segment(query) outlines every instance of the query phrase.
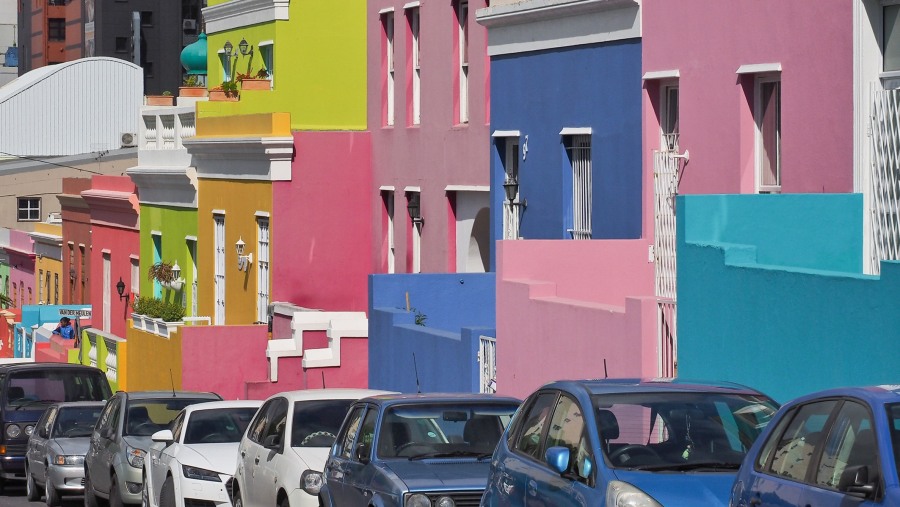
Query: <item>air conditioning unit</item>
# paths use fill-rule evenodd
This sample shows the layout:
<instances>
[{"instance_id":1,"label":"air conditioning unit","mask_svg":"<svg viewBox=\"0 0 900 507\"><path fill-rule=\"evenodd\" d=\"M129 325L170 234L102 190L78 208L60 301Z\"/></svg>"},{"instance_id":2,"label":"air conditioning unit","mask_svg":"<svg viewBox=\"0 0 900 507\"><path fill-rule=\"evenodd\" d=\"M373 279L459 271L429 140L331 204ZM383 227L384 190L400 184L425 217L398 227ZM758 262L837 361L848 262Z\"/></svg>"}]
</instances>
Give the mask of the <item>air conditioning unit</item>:
<instances>
[{"instance_id":1,"label":"air conditioning unit","mask_svg":"<svg viewBox=\"0 0 900 507\"><path fill-rule=\"evenodd\" d=\"M183 22L183 30L196 30L197 26L197 21L193 19L184 19Z\"/></svg>"},{"instance_id":2,"label":"air conditioning unit","mask_svg":"<svg viewBox=\"0 0 900 507\"><path fill-rule=\"evenodd\" d=\"M121 147L133 147L137 146L138 137L136 133L130 133L126 132L121 134Z\"/></svg>"}]
</instances>

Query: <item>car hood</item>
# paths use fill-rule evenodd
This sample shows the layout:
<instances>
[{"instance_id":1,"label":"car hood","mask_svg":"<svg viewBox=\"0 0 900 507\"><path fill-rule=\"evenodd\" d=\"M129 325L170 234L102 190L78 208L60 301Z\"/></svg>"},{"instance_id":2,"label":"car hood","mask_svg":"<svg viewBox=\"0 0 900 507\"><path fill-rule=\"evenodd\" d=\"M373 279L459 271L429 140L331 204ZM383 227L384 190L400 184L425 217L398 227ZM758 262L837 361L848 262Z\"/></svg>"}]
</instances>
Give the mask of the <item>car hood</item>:
<instances>
[{"instance_id":1,"label":"car hood","mask_svg":"<svg viewBox=\"0 0 900 507\"><path fill-rule=\"evenodd\" d=\"M78 437L74 438L56 438L53 442L60 450L62 455L78 455L83 456L87 453L90 443L90 437Z\"/></svg>"},{"instance_id":2,"label":"car hood","mask_svg":"<svg viewBox=\"0 0 900 507\"><path fill-rule=\"evenodd\" d=\"M323 470L330 451L330 447L291 447L291 450L308 469L319 471Z\"/></svg>"},{"instance_id":3,"label":"car hood","mask_svg":"<svg viewBox=\"0 0 900 507\"><path fill-rule=\"evenodd\" d=\"M648 472L617 470L616 475L619 480L626 482L638 488L654 498L659 503L667 507L690 506L723 507L728 506L732 485L736 476L736 472Z\"/></svg>"},{"instance_id":4,"label":"car hood","mask_svg":"<svg viewBox=\"0 0 900 507\"><path fill-rule=\"evenodd\" d=\"M238 449L238 443L210 443L206 444L200 444L182 445L178 451L177 456L178 461L184 465L194 466L202 468L231 476L234 475L237 465Z\"/></svg>"},{"instance_id":5,"label":"car hood","mask_svg":"<svg viewBox=\"0 0 900 507\"><path fill-rule=\"evenodd\" d=\"M406 485L409 491L421 491L441 489L454 490L461 490L482 489L486 487L489 470L489 461L477 462L473 460L432 460L412 461L402 460L384 462L383 466L398 476Z\"/></svg>"}]
</instances>

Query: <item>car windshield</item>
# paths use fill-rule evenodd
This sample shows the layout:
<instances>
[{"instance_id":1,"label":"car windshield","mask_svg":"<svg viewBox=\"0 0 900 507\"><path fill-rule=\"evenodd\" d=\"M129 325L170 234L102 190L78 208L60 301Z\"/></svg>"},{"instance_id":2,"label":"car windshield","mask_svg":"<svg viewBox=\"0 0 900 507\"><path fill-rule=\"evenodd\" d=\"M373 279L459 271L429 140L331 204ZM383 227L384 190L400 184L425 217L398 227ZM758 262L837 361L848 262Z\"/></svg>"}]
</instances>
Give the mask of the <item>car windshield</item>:
<instances>
[{"instance_id":1,"label":"car windshield","mask_svg":"<svg viewBox=\"0 0 900 507\"><path fill-rule=\"evenodd\" d=\"M355 400L316 400L295 402L292 427L291 442L291 447L330 447L333 443L349 407Z\"/></svg>"},{"instance_id":2,"label":"car windshield","mask_svg":"<svg viewBox=\"0 0 900 507\"><path fill-rule=\"evenodd\" d=\"M485 458L491 455L518 405L514 403L479 403L455 401L444 403L423 403L392 406L384 414L377 443L377 455L381 458L403 458L411 460L434 458Z\"/></svg>"},{"instance_id":3,"label":"car windshield","mask_svg":"<svg viewBox=\"0 0 900 507\"><path fill-rule=\"evenodd\" d=\"M47 404L55 402L88 401L104 401L111 397L112 393L108 381L102 372L68 369L39 369L16 372L10 375L7 384L5 401L6 406L15 410L26 409L30 407L43 409Z\"/></svg>"},{"instance_id":4,"label":"car windshield","mask_svg":"<svg viewBox=\"0 0 900 507\"><path fill-rule=\"evenodd\" d=\"M128 402L123 436L149 436L158 431L167 428L169 424L183 408L193 404L212 401L211 399L177 398L169 398L160 399L133 399Z\"/></svg>"},{"instance_id":5,"label":"car windshield","mask_svg":"<svg viewBox=\"0 0 900 507\"><path fill-rule=\"evenodd\" d=\"M613 468L630 468L646 470L710 470L737 469L747 451L777 410L777 404L764 396L722 393L669 392L594 395L593 400L602 450Z\"/></svg>"},{"instance_id":6,"label":"car windshield","mask_svg":"<svg viewBox=\"0 0 900 507\"><path fill-rule=\"evenodd\" d=\"M237 407L202 410L196 410L192 412L187 424L184 443L189 444L218 443L236 443L240 441L246 428L258 409L254 407Z\"/></svg>"},{"instance_id":7,"label":"car windshield","mask_svg":"<svg viewBox=\"0 0 900 507\"><path fill-rule=\"evenodd\" d=\"M60 408L51 432L51 438L66 438L89 437L103 409L103 406L71 406Z\"/></svg>"}]
</instances>

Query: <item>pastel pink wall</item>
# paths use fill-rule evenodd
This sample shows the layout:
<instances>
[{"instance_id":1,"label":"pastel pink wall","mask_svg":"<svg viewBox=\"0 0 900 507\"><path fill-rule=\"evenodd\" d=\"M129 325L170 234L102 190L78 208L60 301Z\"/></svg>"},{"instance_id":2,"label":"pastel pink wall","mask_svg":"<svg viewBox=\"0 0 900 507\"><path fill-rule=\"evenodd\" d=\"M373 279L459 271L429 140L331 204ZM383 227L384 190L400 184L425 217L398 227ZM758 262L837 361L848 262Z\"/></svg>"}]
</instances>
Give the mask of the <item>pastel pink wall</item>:
<instances>
[{"instance_id":1,"label":"pastel pink wall","mask_svg":"<svg viewBox=\"0 0 900 507\"><path fill-rule=\"evenodd\" d=\"M817 15L811 16L808 3L777 0L759 0L751 2L723 2L719 0L646 0L642 3L643 71L679 70L681 151L688 149L691 156L680 183L680 193L754 193L754 172L753 75L743 78L735 73L741 65L780 63L782 94L782 192L853 192L853 1L837 0L815 3ZM645 81L644 126L645 165L648 197L652 196L652 150L659 146L659 121L655 110L659 94L659 81Z\"/></svg>"},{"instance_id":2,"label":"pastel pink wall","mask_svg":"<svg viewBox=\"0 0 900 507\"><path fill-rule=\"evenodd\" d=\"M636 377L657 376L656 298L639 296L653 293L653 269L647 269L647 240L604 241L497 241L497 374L498 392L523 397L546 382L566 378L596 378L604 376L604 358L609 377Z\"/></svg>"},{"instance_id":3,"label":"pastel pink wall","mask_svg":"<svg viewBox=\"0 0 900 507\"><path fill-rule=\"evenodd\" d=\"M36 293L34 289L35 279L35 257L33 251L33 241L27 233L22 231L11 229L9 235L10 248L8 249L10 265L10 296L17 295L15 302L16 306L21 309L23 300L25 305L34 303L33 297ZM13 284L20 288L15 290L11 288ZM32 296L29 300L29 289Z\"/></svg>"},{"instance_id":4,"label":"pastel pink wall","mask_svg":"<svg viewBox=\"0 0 900 507\"><path fill-rule=\"evenodd\" d=\"M453 2L422 2L420 10L421 125L409 125L412 78L408 60L410 44L407 19L404 10L405 0L369 0L368 5L368 119L373 148L373 187L394 186L396 273L409 272L411 225L406 209L407 200L404 189L409 186L421 188L421 212L425 222L422 229L421 272L455 272L454 220L448 201L447 185L489 186L489 116L485 102L488 86L488 69L486 55L487 30L475 22L475 11L486 6L485 0L470 0L468 21L469 41L469 120L468 124L458 125L457 43L458 24ZM384 125L384 35L379 10L394 8L395 106L395 122L393 126ZM373 255L377 274L387 270L382 243L386 234L382 201L377 197L371 215L371 233L375 239Z\"/></svg>"},{"instance_id":5,"label":"pastel pink wall","mask_svg":"<svg viewBox=\"0 0 900 507\"><path fill-rule=\"evenodd\" d=\"M371 227L369 212L372 201L370 165L371 143L367 132L294 132L295 156L291 181L273 183L273 212L271 222L271 243L273 263L271 300L290 302L299 306L334 311L367 311L367 276L371 271L371 258L364 253L371 251Z\"/></svg>"},{"instance_id":6,"label":"pastel pink wall","mask_svg":"<svg viewBox=\"0 0 900 507\"><path fill-rule=\"evenodd\" d=\"M120 337L125 337L131 310L128 306L131 300L120 299L116 290L115 285L121 277L126 287L125 292L130 294L132 285L131 274L131 256L139 256L140 250L139 227L139 205L136 186L128 176L95 176L92 180L92 188L81 193L90 208L92 231L92 245L90 260L92 276L89 281L93 313L92 318L93 327L102 329L104 313L102 292L107 289L110 293L110 328L108 332ZM110 255L110 287L103 287L103 250L108 250Z\"/></svg>"}]
</instances>

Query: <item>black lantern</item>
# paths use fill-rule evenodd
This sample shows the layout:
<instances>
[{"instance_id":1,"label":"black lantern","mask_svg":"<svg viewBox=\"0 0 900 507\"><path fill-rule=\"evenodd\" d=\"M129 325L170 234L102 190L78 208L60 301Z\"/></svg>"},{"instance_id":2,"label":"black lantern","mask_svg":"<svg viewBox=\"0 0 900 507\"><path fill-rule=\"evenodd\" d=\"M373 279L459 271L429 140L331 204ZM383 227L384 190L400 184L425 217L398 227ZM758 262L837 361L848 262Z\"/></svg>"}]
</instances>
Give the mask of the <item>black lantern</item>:
<instances>
[{"instance_id":1,"label":"black lantern","mask_svg":"<svg viewBox=\"0 0 900 507\"><path fill-rule=\"evenodd\" d=\"M117 293L120 299L120 300L129 298L129 295L125 294L125 284L121 276L119 280L115 285Z\"/></svg>"},{"instance_id":2,"label":"black lantern","mask_svg":"<svg viewBox=\"0 0 900 507\"><path fill-rule=\"evenodd\" d=\"M417 192L411 192L408 197L408 202L407 207L408 213L410 218L414 224L423 224L424 220L421 215L420 198L420 194Z\"/></svg>"},{"instance_id":3,"label":"black lantern","mask_svg":"<svg viewBox=\"0 0 900 507\"><path fill-rule=\"evenodd\" d=\"M511 205L526 207L528 202L524 199L520 199L519 202L514 202L518 195L519 187L517 179L511 178L506 180L503 184L506 196L507 202Z\"/></svg>"},{"instance_id":4,"label":"black lantern","mask_svg":"<svg viewBox=\"0 0 900 507\"><path fill-rule=\"evenodd\" d=\"M244 40L243 37L238 46L241 54L245 56L253 52L252 48L245 39Z\"/></svg>"},{"instance_id":5,"label":"black lantern","mask_svg":"<svg viewBox=\"0 0 900 507\"><path fill-rule=\"evenodd\" d=\"M224 50L226 58L230 58L232 55L233 50L233 46L231 42L227 40L224 46Z\"/></svg>"}]
</instances>

